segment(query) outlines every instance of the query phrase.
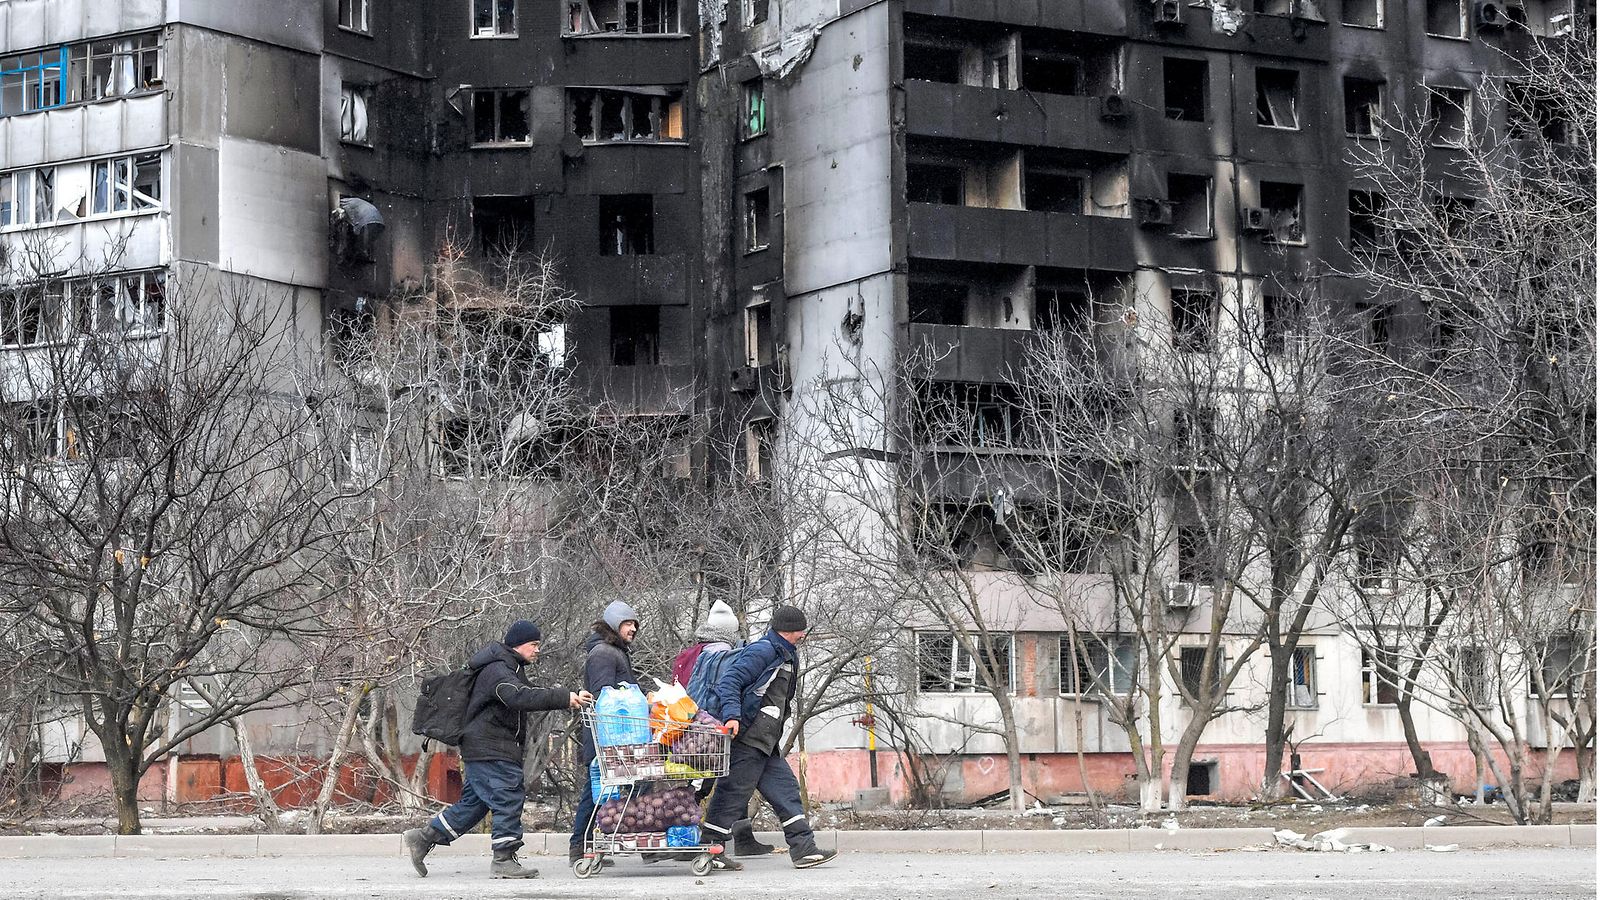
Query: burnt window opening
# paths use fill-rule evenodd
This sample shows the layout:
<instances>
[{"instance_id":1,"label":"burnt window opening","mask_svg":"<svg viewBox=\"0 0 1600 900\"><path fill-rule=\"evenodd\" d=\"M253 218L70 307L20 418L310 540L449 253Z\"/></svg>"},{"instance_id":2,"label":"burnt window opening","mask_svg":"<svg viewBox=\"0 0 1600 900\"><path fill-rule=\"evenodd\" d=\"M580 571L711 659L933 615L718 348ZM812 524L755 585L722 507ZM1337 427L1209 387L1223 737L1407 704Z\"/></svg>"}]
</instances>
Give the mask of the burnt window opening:
<instances>
[{"instance_id":1,"label":"burnt window opening","mask_svg":"<svg viewBox=\"0 0 1600 900\"><path fill-rule=\"evenodd\" d=\"M464 416L438 422L433 429L434 456L438 474L452 478L534 478L545 480L561 478L562 455L576 440L570 428L563 426L540 429L537 434L526 433L527 429L519 425L516 417L508 424L483 416Z\"/></svg>"},{"instance_id":2,"label":"burnt window opening","mask_svg":"<svg viewBox=\"0 0 1600 900\"><path fill-rule=\"evenodd\" d=\"M744 138L751 138L766 134L768 129L768 109L763 80L757 78L745 83L743 87L744 107L744 118L742 122L743 134Z\"/></svg>"},{"instance_id":3,"label":"burnt window opening","mask_svg":"<svg viewBox=\"0 0 1600 900\"><path fill-rule=\"evenodd\" d=\"M1343 91L1345 130L1348 135L1362 137L1379 136L1384 115L1384 98L1386 86L1384 81L1355 77L1346 77L1343 82Z\"/></svg>"},{"instance_id":4,"label":"burnt window opening","mask_svg":"<svg viewBox=\"0 0 1600 900\"><path fill-rule=\"evenodd\" d=\"M1253 0L1251 12L1259 15L1284 16L1296 15L1302 4L1302 0Z\"/></svg>"},{"instance_id":5,"label":"burnt window opening","mask_svg":"<svg viewBox=\"0 0 1600 900\"><path fill-rule=\"evenodd\" d=\"M773 365L776 357L772 307L770 302L764 301L748 305L745 309L745 364L753 368Z\"/></svg>"},{"instance_id":6,"label":"burnt window opening","mask_svg":"<svg viewBox=\"0 0 1600 900\"><path fill-rule=\"evenodd\" d=\"M1341 0L1339 17L1342 24L1358 27L1371 28L1382 28L1384 23L1383 12L1384 0Z\"/></svg>"},{"instance_id":7,"label":"burnt window opening","mask_svg":"<svg viewBox=\"0 0 1600 900\"><path fill-rule=\"evenodd\" d=\"M1505 9L1506 17L1511 24L1533 35L1554 38L1568 37L1573 34L1576 22L1572 0L1523 0L1522 4L1506 4Z\"/></svg>"},{"instance_id":8,"label":"burnt window opening","mask_svg":"<svg viewBox=\"0 0 1600 900\"><path fill-rule=\"evenodd\" d=\"M745 21L747 28L767 23L769 16L769 0L742 0Z\"/></svg>"},{"instance_id":9,"label":"burnt window opening","mask_svg":"<svg viewBox=\"0 0 1600 900\"><path fill-rule=\"evenodd\" d=\"M341 359L348 359L352 356L370 348L377 328L376 305L370 297L359 295L338 304L328 315L327 325L330 342L336 356Z\"/></svg>"},{"instance_id":10,"label":"burnt window opening","mask_svg":"<svg viewBox=\"0 0 1600 900\"><path fill-rule=\"evenodd\" d=\"M1366 345L1376 353L1388 354L1392 346L1394 323L1394 307L1387 305L1372 307L1366 315Z\"/></svg>"},{"instance_id":11,"label":"burnt window opening","mask_svg":"<svg viewBox=\"0 0 1600 900\"><path fill-rule=\"evenodd\" d=\"M918 437L933 446L1026 447L1036 443L1035 435L1030 434L1019 392L1011 385L961 382L935 382L926 386L916 400Z\"/></svg>"},{"instance_id":12,"label":"burnt window opening","mask_svg":"<svg viewBox=\"0 0 1600 900\"><path fill-rule=\"evenodd\" d=\"M1181 58L1164 58L1163 63L1163 84L1165 117L1169 120L1206 122L1206 95L1209 79L1207 61Z\"/></svg>"},{"instance_id":13,"label":"burnt window opening","mask_svg":"<svg viewBox=\"0 0 1600 900\"><path fill-rule=\"evenodd\" d=\"M1385 228L1384 223L1387 212L1386 198L1381 193L1369 191L1350 191L1348 205L1349 249L1353 252L1373 252L1379 250Z\"/></svg>"},{"instance_id":14,"label":"burnt window opening","mask_svg":"<svg viewBox=\"0 0 1600 900\"><path fill-rule=\"evenodd\" d=\"M1171 322L1173 347L1184 352L1211 352L1214 348L1214 339L1217 316L1217 303L1215 294L1208 290L1179 288L1171 292Z\"/></svg>"},{"instance_id":15,"label":"burnt window opening","mask_svg":"<svg viewBox=\"0 0 1600 900\"><path fill-rule=\"evenodd\" d=\"M623 194L598 197L600 250L601 255L615 256L632 255L649 255L655 253L653 197L647 194Z\"/></svg>"},{"instance_id":16,"label":"burnt window opening","mask_svg":"<svg viewBox=\"0 0 1600 900\"><path fill-rule=\"evenodd\" d=\"M594 34L655 35L683 34L679 0L568 0L562 28L569 34Z\"/></svg>"},{"instance_id":17,"label":"burnt window opening","mask_svg":"<svg viewBox=\"0 0 1600 900\"><path fill-rule=\"evenodd\" d=\"M1299 73L1294 70L1267 68L1256 68L1256 112L1258 126L1296 130L1300 127L1299 116Z\"/></svg>"},{"instance_id":18,"label":"burnt window opening","mask_svg":"<svg viewBox=\"0 0 1600 900\"><path fill-rule=\"evenodd\" d=\"M769 245L771 237L771 214L768 189L764 187L744 195L745 245L746 252L753 252L766 249Z\"/></svg>"},{"instance_id":19,"label":"burnt window opening","mask_svg":"<svg viewBox=\"0 0 1600 900\"><path fill-rule=\"evenodd\" d=\"M1427 117L1433 143L1437 146L1458 147L1467 147L1470 130L1471 91L1465 89L1437 87L1429 87Z\"/></svg>"},{"instance_id":20,"label":"burnt window opening","mask_svg":"<svg viewBox=\"0 0 1600 900\"><path fill-rule=\"evenodd\" d=\"M517 0L473 0L473 37L500 37L515 36L517 32L516 19L516 10Z\"/></svg>"},{"instance_id":21,"label":"burnt window opening","mask_svg":"<svg viewBox=\"0 0 1600 900\"><path fill-rule=\"evenodd\" d=\"M962 56L960 46L953 44L937 43L908 39L904 45L904 79L951 84L961 84Z\"/></svg>"},{"instance_id":22,"label":"burnt window opening","mask_svg":"<svg viewBox=\"0 0 1600 900\"><path fill-rule=\"evenodd\" d=\"M1062 54L1039 52L1025 52L1022 57L1020 75L1022 88L1033 92L1066 95L1083 95L1085 80L1084 63L1079 58Z\"/></svg>"},{"instance_id":23,"label":"burnt window opening","mask_svg":"<svg viewBox=\"0 0 1600 900\"><path fill-rule=\"evenodd\" d=\"M684 139L684 108L681 90L661 88L630 90L590 89L573 89L568 94L572 133L584 141L594 143L680 141Z\"/></svg>"},{"instance_id":24,"label":"burnt window opening","mask_svg":"<svg viewBox=\"0 0 1600 900\"><path fill-rule=\"evenodd\" d=\"M1270 355L1283 355L1294 341L1294 336L1302 332L1301 305L1297 297L1268 291L1262 295L1262 333L1265 352Z\"/></svg>"},{"instance_id":25,"label":"burnt window opening","mask_svg":"<svg viewBox=\"0 0 1600 900\"><path fill-rule=\"evenodd\" d=\"M486 196L473 198L472 219L477 248L481 256L490 257L525 254L533 251L535 236L535 198L526 196Z\"/></svg>"},{"instance_id":26,"label":"burnt window opening","mask_svg":"<svg viewBox=\"0 0 1600 900\"><path fill-rule=\"evenodd\" d=\"M1092 305L1089 296L1082 290L1064 288L1040 287L1035 289L1033 328L1037 331L1049 331L1058 330L1068 334L1086 336L1090 333L1093 323Z\"/></svg>"},{"instance_id":27,"label":"burnt window opening","mask_svg":"<svg viewBox=\"0 0 1600 900\"><path fill-rule=\"evenodd\" d=\"M774 472L774 449L775 421L769 417L749 422L745 430L741 456L743 474L747 481L758 482L769 480Z\"/></svg>"},{"instance_id":28,"label":"burnt window opening","mask_svg":"<svg viewBox=\"0 0 1600 900\"><path fill-rule=\"evenodd\" d=\"M342 264L363 264L375 262L378 241L386 228L382 215L375 205L360 197L342 196L331 216L333 226L330 236L333 242L335 255Z\"/></svg>"},{"instance_id":29,"label":"burnt window opening","mask_svg":"<svg viewBox=\"0 0 1600 900\"><path fill-rule=\"evenodd\" d=\"M526 144L530 139L529 118L529 91L525 89L484 89L472 91L473 143L479 145L510 144Z\"/></svg>"},{"instance_id":30,"label":"burnt window opening","mask_svg":"<svg viewBox=\"0 0 1600 900\"><path fill-rule=\"evenodd\" d=\"M950 205L961 205L963 201L963 175L960 167L945 164L907 162L907 199L911 202L936 203Z\"/></svg>"},{"instance_id":31,"label":"burnt window opening","mask_svg":"<svg viewBox=\"0 0 1600 900\"><path fill-rule=\"evenodd\" d=\"M47 461L61 458L65 453L68 442L62 409L58 403L46 400L23 403L13 403L6 406L4 415L0 417L0 439L11 446L14 458L26 461Z\"/></svg>"},{"instance_id":32,"label":"burnt window opening","mask_svg":"<svg viewBox=\"0 0 1600 900\"><path fill-rule=\"evenodd\" d=\"M967 284L939 281L913 280L908 282L908 312L911 323L959 326L966 324L969 290Z\"/></svg>"},{"instance_id":33,"label":"burnt window opening","mask_svg":"<svg viewBox=\"0 0 1600 900\"><path fill-rule=\"evenodd\" d=\"M1213 179L1208 176L1168 173L1168 197L1172 210L1172 232L1179 237L1196 238L1210 238L1214 236L1213 212Z\"/></svg>"},{"instance_id":34,"label":"burnt window opening","mask_svg":"<svg viewBox=\"0 0 1600 900\"><path fill-rule=\"evenodd\" d=\"M625 306L609 308L612 366L636 366L657 365L659 361L660 309L655 306Z\"/></svg>"},{"instance_id":35,"label":"burnt window opening","mask_svg":"<svg viewBox=\"0 0 1600 900\"><path fill-rule=\"evenodd\" d=\"M1305 243L1304 218L1304 187L1298 184L1264 181L1259 184L1260 201L1265 214L1268 238L1281 243L1300 244Z\"/></svg>"},{"instance_id":36,"label":"burnt window opening","mask_svg":"<svg viewBox=\"0 0 1600 900\"><path fill-rule=\"evenodd\" d=\"M1461 38L1465 36L1466 15L1464 0L1425 0L1426 6L1425 18L1427 35L1438 37Z\"/></svg>"},{"instance_id":37,"label":"burnt window opening","mask_svg":"<svg viewBox=\"0 0 1600 900\"><path fill-rule=\"evenodd\" d=\"M1024 207L1031 211L1066 213L1077 215L1086 213L1087 192L1087 176L1083 173L1030 167L1024 169Z\"/></svg>"},{"instance_id":38,"label":"burnt window opening","mask_svg":"<svg viewBox=\"0 0 1600 900\"><path fill-rule=\"evenodd\" d=\"M1549 90L1538 88L1525 81L1513 81L1506 84L1506 117L1509 137L1516 140L1531 140L1538 138L1553 144L1566 144L1569 139L1569 119L1557 96Z\"/></svg>"},{"instance_id":39,"label":"burnt window opening","mask_svg":"<svg viewBox=\"0 0 1600 900\"><path fill-rule=\"evenodd\" d=\"M1475 218L1476 200L1468 197L1450 196L1440 196L1430 202L1431 211L1438 224L1438 228L1446 237L1456 240L1462 240L1468 238L1473 229Z\"/></svg>"}]
</instances>

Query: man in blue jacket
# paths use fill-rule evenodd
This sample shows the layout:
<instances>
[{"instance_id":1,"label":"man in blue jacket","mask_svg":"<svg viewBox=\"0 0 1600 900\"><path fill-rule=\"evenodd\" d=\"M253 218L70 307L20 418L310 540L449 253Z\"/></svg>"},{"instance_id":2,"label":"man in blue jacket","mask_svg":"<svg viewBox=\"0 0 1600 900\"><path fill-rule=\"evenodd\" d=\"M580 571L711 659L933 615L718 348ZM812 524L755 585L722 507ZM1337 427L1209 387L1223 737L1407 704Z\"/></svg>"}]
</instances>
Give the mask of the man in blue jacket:
<instances>
[{"instance_id":1,"label":"man in blue jacket","mask_svg":"<svg viewBox=\"0 0 1600 900\"><path fill-rule=\"evenodd\" d=\"M805 640L808 624L804 613L794 606L780 606L774 613L766 635L744 648L721 675L716 687L717 717L726 723L733 738L730 750L729 774L719 780L702 824L706 840L728 841L735 821L743 818L753 792L758 790L778 815L795 868L810 868L830 861L837 853L819 850L801 802L798 782L778 747L794 698L800 670L796 648ZM724 853L715 859L717 869L738 869L742 866Z\"/></svg>"}]
</instances>

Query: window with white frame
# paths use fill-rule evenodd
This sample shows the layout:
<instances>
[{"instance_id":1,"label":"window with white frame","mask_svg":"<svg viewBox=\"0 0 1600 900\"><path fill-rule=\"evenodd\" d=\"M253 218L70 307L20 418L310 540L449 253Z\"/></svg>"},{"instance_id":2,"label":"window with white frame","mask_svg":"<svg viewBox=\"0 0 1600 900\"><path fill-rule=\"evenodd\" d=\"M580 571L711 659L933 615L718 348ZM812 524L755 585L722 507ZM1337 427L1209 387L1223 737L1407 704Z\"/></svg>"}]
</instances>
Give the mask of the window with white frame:
<instances>
[{"instance_id":1,"label":"window with white frame","mask_svg":"<svg viewBox=\"0 0 1600 900\"><path fill-rule=\"evenodd\" d=\"M338 24L340 28L370 35L370 12L371 0L338 0Z\"/></svg>"},{"instance_id":2,"label":"window with white frame","mask_svg":"<svg viewBox=\"0 0 1600 900\"><path fill-rule=\"evenodd\" d=\"M764 24L769 18L769 0L742 0L745 25L749 27Z\"/></svg>"},{"instance_id":3,"label":"window with white frame","mask_svg":"<svg viewBox=\"0 0 1600 900\"><path fill-rule=\"evenodd\" d=\"M341 87L340 110L340 139L345 142L366 145L370 145L368 134L368 109L372 88L368 85L345 83Z\"/></svg>"},{"instance_id":4,"label":"window with white frame","mask_svg":"<svg viewBox=\"0 0 1600 900\"><path fill-rule=\"evenodd\" d=\"M56 167L42 167L0 173L0 227L26 225L49 224L55 220L55 201Z\"/></svg>"},{"instance_id":5,"label":"window with white frame","mask_svg":"<svg viewBox=\"0 0 1600 900\"><path fill-rule=\"evenodd\" d=\"M480 38L485 37L513 37L517 35L516 14L516 0L472 0L472 36Z\"/></svg>"},{"instance_id":6,"label":"window with white frame","mask_svg":"<svg viewBox=\"0 0 1600 900\"><path fill-rule=\"evenodd\" d=\"M1286 685L1286 707L1296 709L1309 709L1317 707L1316 672L1316 658L1315 649L1311 647L1296 647L1292 651Z\"/></svg>"},{"instance_id":7,"label":"window with white frame","mask_svg":"<svg viewBox=\"0 0 1600 900\"><path fill-rule=\"evenodd\" d=\"M67 440L64 418L59 404L51 399L8 404L0 418L1 438L12 447L17 459L41 462L59 459L64 455Z\"/></svg>"},{"instance_id":8,"label":"window with white frame","mask_svg":"<svg viewBox=\"0 0 1600 900\"><path fill-rule=\"evenodd\" d=\"M1076 635L1076 656L1073 652L1073 635L1060 635L1060 688L1063 695L1126 695L1132 693L1137 665L1135 641L1131 635L1095 634L1081 632Z\"/></svg>"},{"instance_id":9,"label":"window with white frame","mask_svg":"<svg viewBox=\"0 0 1600 900\"><path fill-rule=\"evenodd\" d=\"M987 692L983 678L979 675L977 662L957 635L947 632L918 632L916 641L920 691L928 693L970 693ZM1014 689L1012 658L1014 638L1010 634L989 636L989 657L996 669L996 674L1009 692ZM974 643L983 641L982 636L974 634L967 637Z\"/></svg>"},{"instance_id":10,"label":"window with white frame","mask_svg":"<svg viewBox=\"0 0 1600 900\"><path fill-rule=\"evenodd\" d=\"M1361 653L1361 674L1362 702L1366 705L1396 705L1399 701L1399 654L1396 646L1380 645L1363 647Z\"/></svg>"},{"instance_id":11,"label":"window with white frame","mask_svg":"<svg viewBox=\"0 0 1600 900\"><path fill-rule=\"evenodd\" d=\"M40 345L59 340L64 327L64 305L62 284L58 283L25 285L0 292L0 347L14 348Z\"/></svg>"},{"instance_id":12,"label":"window with white frame","mask_svg":"<svg viewBox=\"0 0 1600 900\"><path fill-rule=\"evenodd\" d=\"M91 102L158 89L164 84L164 63L160 32L148 33L113 39L98 40L72 46L69 51L68 102Z\"/></svg>"},{"instance_id":13,"label":"window with white frame","mask_svg":"<svg viewBox=\"0 0 1600 900\"><path fill-rule=\"evenodd\" d=\"M1373 593L1395 593L1398 589L1398 573L1399 563L1397 549L1383 541L1369 540L1356 547L1356 583L1360 590Z\"/></svg>"},{"instance_id":14,"label":"window with white frame","mask_svg":"<svg viewBox=\"0 0 1600 900\"><path fill-rule=\"evenodd\" d=\"M1592 636L1587 640L1578 635L1557 635L1547 640L1535 663L1535 670L1543 684L1542 690L1548 698L1565 698L1582 694L1584 683L1594 664ZM1540 684L1531 675L1529 681L1529 697L1538 697L1541 693Z\"/></svg>"},{"instance_id":15,"label":"window with white frame","mask_svg":"<svg viewBox=\"0 0 1600 900\"><path fill-rule=\"evenodd\" d=\"M91 200L90 211L92 215L104 215L160 209L162 197L162 158L160 152L96 160L91 166Z\"/></svg>"}]
</instances>

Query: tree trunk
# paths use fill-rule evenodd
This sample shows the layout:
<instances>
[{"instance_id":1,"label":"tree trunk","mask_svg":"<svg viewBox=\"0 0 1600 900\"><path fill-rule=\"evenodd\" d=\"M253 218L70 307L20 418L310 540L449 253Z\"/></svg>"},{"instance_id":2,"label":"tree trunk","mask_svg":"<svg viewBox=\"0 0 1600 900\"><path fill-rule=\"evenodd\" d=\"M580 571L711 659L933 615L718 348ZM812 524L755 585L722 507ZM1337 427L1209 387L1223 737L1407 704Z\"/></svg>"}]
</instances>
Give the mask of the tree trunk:
<instances>
[{"instance_id":1,"label":"tree trunk","mask_svg":"<svg viewBox=\"0 0 1600 900\"><path fill-rule=\"evenodd\" d=\"M118 822L118 835L136 835L141 833L140 812L137 795L139 775L134 759L125 754L107 753L106 763L112 784L112 790Z\"/></svg>"},{"instance_id":2,"label":"tree trunk","mask_svg":"<svg viewBox=\"0 0 1600 900\"><path fill-rule=\"evenodd\" d=\"M1287 691L1289 668L1292 663L1293 648L1273 647L1269 654L1270 660L1267 719L1265 735L1265 758L1261 789L1261 800L1266 801L1283 797L1283 762L1287 741Z\"/></svg>"},{"instance_id":3,"label":"tree trunk","mask_svg":"<svg viewBox=\"0 0 1600 900\"><path fill-rule=\"evenodd\" d=\"M357 720L360 707L368 689L365 684L353 690L349 699L327 763L317 797L308 813L306 828L306 834L320 834L326 814L332 803L339 779L339 772Z\"/></svg>"},{"instance_id":4,"label":"tree trunk","mask_svg":"<svg viewBox=\"0 0 1600 900\"><path fill-rule=\"evenodd\" d=\"M1439 773L1434 768L1429 754L1422 748L1412 712L1412 695L1408 690L1400 694L1396 704L1406 743L1414 764L1418 778L1425 781L1436 778Z\"/></svg>"},{"instance_id":5,"label":"tree trunk","mask_svg":"<svg viewBox=\"0 0 1600 900\"><path fill-rule=\"evenodd\" d=\"M1194 752L1210 718L1210 709L1200 710L1196 709L1190 723L1181 734L1174 751L1168 794L1168 809L1175 811L1187 809L1187 778L1192 763Z\"/></svg>"},{"instance_id":6,"label":"tree trunk","mask_svg":"<svg viewBox=\"0 0 1600 900\"><path fill-rule=\"evenodd\" d=\"M1595 762L1595 752L1592 743L1586 748L1581 747L1576 750L1575 754L1579 775L1579 785L1577 801L1581 803L1593 803L1596 798L1596 785L1594 768Z\"/></svg>"},{"instance_id":7,"label":"tree trunk","mask_svg":"<svg viewBox=\"0 0 1600 900\"><path fill-rule=\"evenodd\" d=\"M252 741L246 729L237 718L229 722L238 746L240 762L249 792L255 803L258 815L269 833L279 833L283 831L282 811L261 777Z\"/></svg>"}]
</instances>

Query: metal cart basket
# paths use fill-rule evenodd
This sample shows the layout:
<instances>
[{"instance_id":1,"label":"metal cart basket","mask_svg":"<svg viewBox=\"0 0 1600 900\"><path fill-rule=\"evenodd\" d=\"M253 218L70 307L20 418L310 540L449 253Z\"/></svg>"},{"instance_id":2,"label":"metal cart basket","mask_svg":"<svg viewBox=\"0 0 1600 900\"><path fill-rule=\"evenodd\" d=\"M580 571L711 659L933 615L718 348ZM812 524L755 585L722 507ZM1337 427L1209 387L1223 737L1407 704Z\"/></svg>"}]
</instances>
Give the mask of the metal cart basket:
<instances>
[{"instance_id":1,"label":"metal cart basket","mask_svg":"<svg viewBox=\"0 0 1600 900\"><path fill-rule=\"evenodd\" d=\"M615 801L602 805L598 798L583 841L584 855L574 863L574 873L581 879L601 873L606 856L694 853L691 869L696 875L707 875L713 867L712 855L723 853L723 845L703 843L699 837L697 804L693 823L681 816L674 826L665 827L661 814L648 808L660 783L687 782L722 777L728 774L730 738L725 726L597 714L592 707L580 711L581 721L595 739L601 792L614 788L620 792ZM618 733L650 734L652 739L646 743L606 744L601 741ZM679 799L680 812L688 804ZM663 733L671 743L659 740Z\"/></svg>"}]
</instances>

